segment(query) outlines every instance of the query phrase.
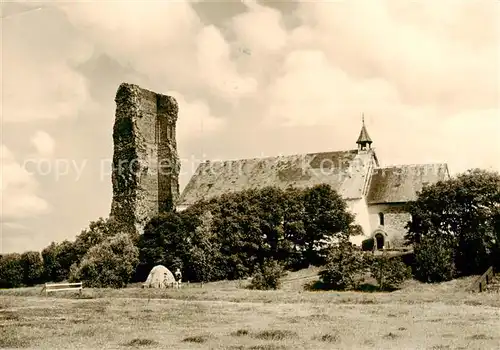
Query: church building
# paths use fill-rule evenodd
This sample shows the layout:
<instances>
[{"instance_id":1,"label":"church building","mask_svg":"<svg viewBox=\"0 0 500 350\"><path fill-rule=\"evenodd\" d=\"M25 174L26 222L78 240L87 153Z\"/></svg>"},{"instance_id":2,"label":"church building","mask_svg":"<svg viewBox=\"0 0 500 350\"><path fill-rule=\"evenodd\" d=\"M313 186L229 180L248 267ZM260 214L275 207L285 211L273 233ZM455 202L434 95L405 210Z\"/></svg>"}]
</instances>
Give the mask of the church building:
<instances>
[{"instance_id":1,"label":"church building","mask_svg":"<svg viewBox=\"0 0 500 350\"><path fill-rule=\"evenodd\" d=\"M181 194L177 203L177 211L183 210L197 201L209 199L224 193L239 191L252 188L261 188L269 186L304 188L327 183L345 199L351 211L355 216L355 221L363 228L363 236L352 237L352 242L358 245L364 240L370 237L375 238L377 249L402 247L404 240L405 226L411 218L406 205L417 198L417 194L423 187L449 178L448 164L421 164L401 165L384 167L380 165L363 119L362 127L356 143L357 149L273 157L220 161L207 161L199 165L196 171Z\"/></svg>"}]
</instances>

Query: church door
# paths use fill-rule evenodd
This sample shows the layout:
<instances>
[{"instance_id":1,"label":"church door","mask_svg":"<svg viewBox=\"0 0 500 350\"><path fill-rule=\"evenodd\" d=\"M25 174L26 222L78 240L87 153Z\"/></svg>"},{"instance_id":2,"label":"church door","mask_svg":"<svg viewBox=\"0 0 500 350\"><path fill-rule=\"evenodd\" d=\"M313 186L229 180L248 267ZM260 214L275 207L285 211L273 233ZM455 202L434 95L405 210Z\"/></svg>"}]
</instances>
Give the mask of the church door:
<instances>
[{"instance_id":1,"label":"church door","mask_svg":"<svg viewBox=\"0 0 500 350\"><path fill-rule=\"evenodd\" d=\"M376 246L377 250L382 250L384 246L384 237L381 233L375 235L376 242Z\"/></svg>"}]
</instances>

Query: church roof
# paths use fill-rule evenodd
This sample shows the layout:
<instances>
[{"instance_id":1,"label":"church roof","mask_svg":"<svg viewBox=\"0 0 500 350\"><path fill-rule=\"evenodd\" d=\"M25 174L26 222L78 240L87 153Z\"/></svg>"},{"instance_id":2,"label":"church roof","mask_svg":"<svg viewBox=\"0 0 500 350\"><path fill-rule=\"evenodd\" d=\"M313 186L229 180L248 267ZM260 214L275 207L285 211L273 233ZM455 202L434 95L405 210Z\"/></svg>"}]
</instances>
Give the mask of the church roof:
<instances>
[{"instance_id":1,"label":"church roof","mask_svg":"<svg viewBox=\"0 0 500 350\"><path fill-rule=\"evenodd\" d=\"M244 159L229 161L211 161L200 164L181 195L178 202L177 206L189 206L202 199L209 199L227 192L233 192L253 188L261 188L269 186L305 188L321 184L328 184L346 199L361 198L365 182L365 172L357 166L358 162L354 161L358 154L357 150L326 152L264 158Z\"/></svg>"},{"instance_id":2,"label":"church roof","mask_svg":"<svg viewBox=\"0 0 500 350\"><path fill-rule=\"evenodd\" d=\"M374 169L367 197L368 204L389 203L399 203L412 201L417 198L417 193L426 185L435 183L449 178L448 168L446 164L419 164L417 165L401 165Z\"/></svg>"},{"instance_id":3,"label":"church roof","mask_svg":"<svg viewBox=\"0 0 500 350\"><path fill-rule=\"evenodd\" d=\"M356 143L372 143L372 141L370 137L364 124L365 123L363 123L361 131Z\"/></svg>"}]
</instances>

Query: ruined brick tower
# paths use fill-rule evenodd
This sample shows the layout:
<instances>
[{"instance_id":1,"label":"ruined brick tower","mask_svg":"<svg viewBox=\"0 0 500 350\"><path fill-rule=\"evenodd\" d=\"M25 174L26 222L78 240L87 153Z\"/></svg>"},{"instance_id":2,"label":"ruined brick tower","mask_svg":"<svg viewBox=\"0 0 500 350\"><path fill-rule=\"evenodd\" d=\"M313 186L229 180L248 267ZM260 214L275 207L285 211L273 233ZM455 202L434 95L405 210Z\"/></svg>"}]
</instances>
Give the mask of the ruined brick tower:
<instances>
[{"instance_id":1,"label":"ruined brick tower","mask_svg":"<svg viewBox=\"0 0 500 350\"><path fill-rule=\"evenodd\" d=\"M150 218L160 213L173 210L179 194L178 178L180 170L180 164L177 152L176 139L176 125L178 114L178 104L173 97L155 93L132 84L122 83L119 87L115 98L116 106L116 112L113 133L114 147L112 177L113 196L110 216L140 233Z\"/></svg>"}]
</instances>

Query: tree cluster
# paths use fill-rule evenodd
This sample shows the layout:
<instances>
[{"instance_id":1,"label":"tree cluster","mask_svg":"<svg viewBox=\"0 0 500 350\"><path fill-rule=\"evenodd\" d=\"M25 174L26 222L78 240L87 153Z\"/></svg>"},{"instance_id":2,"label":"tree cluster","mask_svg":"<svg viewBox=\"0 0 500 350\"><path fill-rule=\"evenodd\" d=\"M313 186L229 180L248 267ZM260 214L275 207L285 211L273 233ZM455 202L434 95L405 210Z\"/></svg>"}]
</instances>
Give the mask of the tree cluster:
<instances>
[{"instance_id":1,"label":"tree cluster","mask_svg":"<svg viewBox=\"0 0 500 350\"><path fill-rule=\"evenodd\" d=\"M59 282L78 278L83 280L87 286L122 286L130 280L130 276L135 269L137 262L133 260L134 253L137 261L138 252L136 245L137 237L127 232L122 225L113 220L101 218L90 223L88 228L84 229L73 242L66 240L59 243L53 242L40 252L26 252L22 254L13 253L0 256L0 288L11 288L34 285L49 282ZM117 277L109 278L105 275L116 275L121 280L117 283ZM113 282L101 283L103 277ZM123 273L124 268L131 272ZM117 235L119 239L117 244Z\"/></svg>"},{"instance_id":2,"label":"tree cluster","mask_svg":"<svg viewBox=\"0 0 500 350\"><path fill-rule=\"evenodd\" d=\"M203 282L226 279L236 279L253 276L256 288L277 288L283 271L304 268L310 265L325 265L322 280L331 289L357 289L365 276L372 275L382 289L394 288L407 277L407 270L399 259L384 257L376 259L349 244L349 236L361 233L361 227L354 225L354 216L348 211L346 202L329 185L319 185L308 189L282 189L271 187L226 194L208 201L201 201L181 212L172 212L152 218L145 228L144 234L139 237L112 219L94 221L71 242L52 243L40 252L26 252L22 254L7 254L0 256L0 288L27 286L43 283L77 279L92 287L121 287L131 281L144 281L152 267L161 264L172 270L180 267L186 280ZM500 177L499 173L480 170L473 170L424 188L409 208L412 219L408 224L407 241L414 246L413 275L423 282L440 282L459 276L483 273L491 264L500 270ZM374 247L372 241L365 241L365 248Z\"/></svg>"},{"instance_id":3,"label":"tree cluster","mask_svg":"<svg viewBox=\"0 0 500 350\"><path fill-rule=\"evenodd\" d=\"M140 264L139 268L142 280L153 266L161 263L167 267L182 265L184 278L193 281L211 281L225 279L237 279L247 277L261 270L267 261L274 261L282 265L287 269L296 269L324 263L326 248L330 242L347 237L360 228L353 226L354 216L348 212L345 201L328 185L319 185L312 188L303 190L293 189L282 190L274 187L248 190L236 193L225 194L209 201L197 203L184 211L165 214L152 219L145 228L144 234L139 238Z\"/></svg>"},{"instance_id":4,"label":"tree cluster","mask_svg":"<svg viewBox=\"0 0 500 350\"><path fill-rule=\"evenodd\" d=\"M41 253L29 251L22 254L14 253L2 255L0 257L0 288L16 288L25 285L30 286L35 284L42 280L43 270L43 263L40 254Z\"/></svg>"},{"instance_id":5,"label":"tree cluster","mask_svg":"<svg viewBox=\"0 0 500 350\"><path fill-rule=\"evenodd\" d=\"M500 177L499 173L476 169L460 174L453 178L424 188L415 202L410 205L410 211L412 218L408 225L408 233L405 238L413 245L415 250L415 277L425 282L436 282L448 280L458 276L481 274L492 264L500 269Z\"/></svg>"}]
</instances>

